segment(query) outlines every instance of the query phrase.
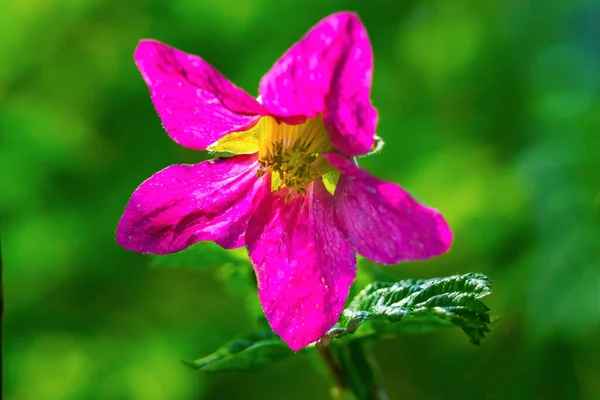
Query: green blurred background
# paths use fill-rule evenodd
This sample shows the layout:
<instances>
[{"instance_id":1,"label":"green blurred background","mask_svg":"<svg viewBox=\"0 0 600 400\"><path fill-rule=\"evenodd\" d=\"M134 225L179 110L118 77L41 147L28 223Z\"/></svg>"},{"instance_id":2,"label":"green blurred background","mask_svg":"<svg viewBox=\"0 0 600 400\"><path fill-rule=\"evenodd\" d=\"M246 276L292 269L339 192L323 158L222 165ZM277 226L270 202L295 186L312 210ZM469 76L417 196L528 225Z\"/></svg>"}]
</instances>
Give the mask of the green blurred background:
<instances>
[{"instance_id":1,"label":"green blurred background","mask_svg":"<svg viewBox=\"0 0 600 400\"><path fill-rule=\"evenodd\" d=\"M201 161L206 155L177 147L163 131L131 55L140 38L155 38L208 60L234 82L255 95L259 80L277 58L313 24L331 12L346 9L357 11L368 29L376 57L372 98L380 113L379 133L387 143L381 154L362 160L362 165L383 178L400 183L422 201L444 212L456 237L451 253L430 262L381 268L362 261L362 286L370 273L378 279L423 278L475 271L487 273L496 283L486 301L500 318L482 347L473 347L459 329L381 341L373 347L381 367L382 381L391 399L600 399L600 263L599 258L600 155L600 1L438 0L376 1L158 0L7 0L0 3L0 207L5 289L3 396L7 399L326 399L332 383L316 359L300 354L255 372L198 375L179 362L207 354L228 339L257 325L247 311L256 294L243 292L234 282L247 278L251 270L242 255L207 247L197 269L154 267L148 257L123 250L114 242L114 228L133 189L146 178L169 164Z\"/></svg>"}]
</instances>

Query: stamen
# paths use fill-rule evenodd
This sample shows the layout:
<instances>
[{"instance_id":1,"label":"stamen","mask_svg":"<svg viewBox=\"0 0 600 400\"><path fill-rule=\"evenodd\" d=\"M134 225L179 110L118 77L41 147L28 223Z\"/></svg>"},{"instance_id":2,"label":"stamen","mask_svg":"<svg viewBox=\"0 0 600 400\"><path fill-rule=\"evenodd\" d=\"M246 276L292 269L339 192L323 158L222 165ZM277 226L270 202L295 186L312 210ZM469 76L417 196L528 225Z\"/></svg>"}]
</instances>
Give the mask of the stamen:
<instances>
[{"instance_id":1,"label":"stamen","mask_svg":"<svg viewBox=\"0 0 600 400\"><path fill-rule=\"evenodd\" d=\"M322 153L333 149L324 127L321 116L318 116L298 125L290 125L280 122L271 117L263 117L259 122L259 163L261 168L256 175L260 177L270 172L272 179L272 190L278 190L284 186L293 190L299 195L306 194L306 186L315 179L320 177L331 169L328 163L321 157Z\"/></svg>"}]
</instances>

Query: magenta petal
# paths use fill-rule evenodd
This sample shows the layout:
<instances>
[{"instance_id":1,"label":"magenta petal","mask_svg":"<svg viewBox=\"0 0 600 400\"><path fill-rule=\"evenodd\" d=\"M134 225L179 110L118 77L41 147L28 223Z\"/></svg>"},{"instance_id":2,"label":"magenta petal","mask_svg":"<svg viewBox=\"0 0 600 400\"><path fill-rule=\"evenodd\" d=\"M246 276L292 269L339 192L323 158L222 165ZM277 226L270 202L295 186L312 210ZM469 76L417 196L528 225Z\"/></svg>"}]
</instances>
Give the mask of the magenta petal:
<instances>
[{"instance_id":1,"label":"magenta petal","mask_svg":"<svg viewBox=\"0 0 600 400\"><path fill-rule=\"evenodd\" d=\"M242 247L245 230L252 214L262 199L270 190L270 182L263 178L258 179L256 175L258 164L256 155L241 155L233 157L206 161L195 165L173 165L160 171L141 184L134 192L117 227L117 242L124 248L143 253L166 254L179 251L199 241L213 241L226 248Z\"/></svg>"},{"instance_id":2,"label":"magenta petal","mask_svg":"<svg viewBox=\"0 0 600 400\"><path fill-rule=\"evenodd\" d=\"M253 97L231 83L213 67L200 57L188 54L156 41L144 40L139 43L134 56L137 65L150 90L152 99L166 131L173 140L185 147L202 150L225 135L235 131L243 131L253 126L258 120L257 115L264 114L264 109Z\"/></svg>"},{"instance_id":3,"label":"magenta petal","mask_svg":"<svg viewBox=\"0 0 600 400\"><path fill-rule=\"evenodd\" d=\"M356 273L355 253L351 245L340 233L333 222L333 206L332 197L323 185L321 180L316 180L309 187L306 197L297 196L286 202L287 189L282 189L280 193L273 192L263 200L250 222L246 235L246 244L257 275L259 297L266 316L271 326L292 349L296 351L321 338L338 320Z\"/></svg>"},{"instance_id":4,"label":"magenta petal","mask_svg":"<svg viewBox=\"0 0 600 400\"><path fill-rule=\"evenodd\" d=\"M423 260L445 253L450 247L452 240L452 232L441 214L437 211L420 204L398 185L375 178L346 158L336 154L329 153L324 155L329 163L339 170L341 175L334 194L335 214L340 227L346 232L358 253L373 261L386 264L394 264L402 261Z\"/></svg>"},{"instance_id":5,"label":"magenta petal","mask_svg":"<svg viewBox=\"0 0 600 400\"><path fill-rule=\"evenodd\" d=\"M322 112L330 139L337 149L350 156L365 154L373 147L377 114L370 102L370 94L373 64L373 54L366 30L357 15L347 12L341 12L330 16L322 20L284 54L261 80L259 92L263 103L268 110L275 115L287 117L301 115L311 118Z\"/></svg>"}]
</instances>

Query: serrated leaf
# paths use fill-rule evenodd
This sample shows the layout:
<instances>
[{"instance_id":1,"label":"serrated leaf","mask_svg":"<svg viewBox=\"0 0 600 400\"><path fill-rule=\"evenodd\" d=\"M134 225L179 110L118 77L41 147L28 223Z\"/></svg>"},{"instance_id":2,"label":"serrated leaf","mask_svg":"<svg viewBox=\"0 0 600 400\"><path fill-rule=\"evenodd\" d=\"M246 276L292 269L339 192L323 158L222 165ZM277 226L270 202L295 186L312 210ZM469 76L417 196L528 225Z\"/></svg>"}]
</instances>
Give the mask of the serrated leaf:
<instances>
[{"instance_id":1,"label":"serrated leaf","mask_svg":"<svg viewBox=\"0 0 600 400\"><path fill-rule=\"evenodd\" d=\"M219 267L225 263L234 262L240 260L240 255L236 253L238 250L225 250L213 242L200 242L189 247L179 252L166 255L156 255L150 256L152 266L161 267L175 267L188 268L207 269Z\"/></svg>"},{"instance_id":2,"label":"serrated leaf","mask_svg":"<svg viewBox=\"0 0 600 400\"><path fill-rule=\"evenodd\" d=\"M257 368L275 361L293 353L285 343L271 330L262 330L243 336L239 337L227 343L211 354L205 357L186 363L200 372L212 372L226 370L248 370Z\"/></svg>"},{"instance_id":3,"label":"serrated leaf","mask_svg":"<svg viewBox=\"0 0 600 400\"><path fill-rule=\"evenodd\" d=\"M468 273L469 274L422 280L410 279L394 283L386 282L377 282L369 285L358 294L343 312L339 322L319 341L323 345L329 344L333 338L338 338L352 333L357 338L368 336L379 336L405 331L426 331L442 326L457 326L462 328L473 344L479 345L489 330L488 325L490 321L488 313L489 308L479 299L491 293L489 279L484 274ZM358 328L369 320L368 326L360 332L355 334ZM401 321L401 324L388 324Z\"/></svg>"}]
</instances>

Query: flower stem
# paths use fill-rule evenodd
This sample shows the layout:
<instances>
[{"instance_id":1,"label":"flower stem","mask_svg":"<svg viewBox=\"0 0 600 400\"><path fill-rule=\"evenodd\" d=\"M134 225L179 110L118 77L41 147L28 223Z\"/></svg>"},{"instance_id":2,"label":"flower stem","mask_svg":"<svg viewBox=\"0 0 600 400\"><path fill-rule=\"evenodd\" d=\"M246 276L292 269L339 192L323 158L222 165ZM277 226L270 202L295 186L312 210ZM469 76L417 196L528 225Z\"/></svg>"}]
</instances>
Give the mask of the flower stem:
<instances>
[{"instance_id":1,"label":"flower stem","mask_svg":"<svg viewBox=\"0 0 600 400\"><path fill-rule=\"evenodd\" d=\"M318 347L317 351L324 361L335 382L335 387L333 390L334 394L333 395L334 398L340 397L342 393L348 392L349 388L349 383L346 376L337 359L335 354L331 351L331 347L326 347Z\"/></svg>"},{"instance_id":2,"label":"flower stem","mask_svg":"<svg viewBox=\"0 0 600 400\"><path fill-rule=\"evenodd\" d=\"M333 344L327 347L323 347L319 348L319 352L333 376L336 384L336 388L332 393L334 398L343 399L349 399L348 395L352 396L357 400L386 400L387 397L384 391L378 387L374 371L375 361L373 357L366 352L362 344L357 340L347 342Z\"/></svg>"}]
</instances>

